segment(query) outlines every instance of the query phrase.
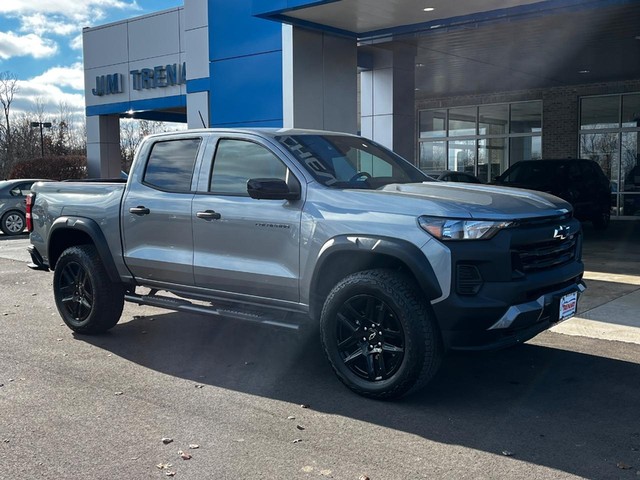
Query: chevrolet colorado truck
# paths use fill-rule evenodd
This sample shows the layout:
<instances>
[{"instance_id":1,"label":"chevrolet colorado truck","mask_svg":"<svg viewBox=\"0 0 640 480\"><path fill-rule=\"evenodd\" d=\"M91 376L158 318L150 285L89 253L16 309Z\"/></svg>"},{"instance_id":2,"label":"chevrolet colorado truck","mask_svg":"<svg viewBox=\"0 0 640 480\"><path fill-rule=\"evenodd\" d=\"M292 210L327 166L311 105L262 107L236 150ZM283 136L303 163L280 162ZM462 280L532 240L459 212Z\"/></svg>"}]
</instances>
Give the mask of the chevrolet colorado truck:
<instances>
[{"instance_id":1,"label":"chevrolet colorado truck","mask_svg":"<svg viewBox=\"0 0 640 480\"><path fill-rule=\"evenodd\" d=\"M307 322L318 325L324 351L338 378L353 391L373 398L394 398L424 386L435 374L447 349L495 349L518 344L574 314L580 293L584 290L581 227L567 202L545 193L503 187L437 182L386 148L362 137L321 131L261 129L202 129L148 136L139 147L128 179L96 182L53 182L36 184L26 204L32 268L53 269L53 289L57 308L64 322L77 333L96 334L115 327L121 315L124 301L293 328Z\"/></svg>"}]
</instances>

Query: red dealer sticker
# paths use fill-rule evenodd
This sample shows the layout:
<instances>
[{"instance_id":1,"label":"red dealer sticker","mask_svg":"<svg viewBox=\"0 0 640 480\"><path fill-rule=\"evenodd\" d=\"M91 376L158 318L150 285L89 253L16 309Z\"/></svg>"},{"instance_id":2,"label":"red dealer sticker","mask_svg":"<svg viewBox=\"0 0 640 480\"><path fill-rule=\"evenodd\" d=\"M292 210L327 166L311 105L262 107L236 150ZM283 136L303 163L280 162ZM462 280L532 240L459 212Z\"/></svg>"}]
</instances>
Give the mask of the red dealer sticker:
<instances>
[{"instance_id":1,"label":"red dealer sticker","mask_svg":"<svg viewBox=\"0 0 640 480\"><path fill-rule=\"evenodd\" d=\"M567 319L571 317L576 313L578 293L574 292L569 294L565 295L560 299L559 316L559 320L563 320Z\"/></svg>"}]
</instances>

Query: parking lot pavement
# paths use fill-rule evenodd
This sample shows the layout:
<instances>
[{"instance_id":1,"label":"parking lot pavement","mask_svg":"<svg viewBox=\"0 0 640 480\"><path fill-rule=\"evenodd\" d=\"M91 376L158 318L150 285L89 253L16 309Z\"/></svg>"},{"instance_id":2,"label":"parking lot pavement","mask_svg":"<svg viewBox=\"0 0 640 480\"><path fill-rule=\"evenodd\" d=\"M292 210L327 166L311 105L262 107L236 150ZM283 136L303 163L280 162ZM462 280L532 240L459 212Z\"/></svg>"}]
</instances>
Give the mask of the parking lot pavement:
<instances>
[{"instance_id":1,"label":"parking lot pavement","mask_svg":"<svg viewBox=\"0 0 640 480\"><path fill-rule=\"evenodd\" d=\"M29 239L28 234L26 234L15 236L8 236L0 232L0 258L19 261L28 263L30 261L30 257L26 249L29 244Z\"/></svg>"},{"instance_id":2,"label":"parking lot pavement","mask_svg":"<svg viewBox=\"0 0 640 480\"><path fill-rule=\"evenodd\" d=\"M21 260L0 259L0 478L111 479L115 478L158 479L173 471L179 479L229 478L300 479L320 478L357 479L364 474L372 480L428 478L459 479L637 479L640 475L640 425L636 417L640 398L640 344L545 332L523 346L494 353L449 355L434 382L423 392L395 402L372 401L354 395L340 384L325 361L314 329L292 332L126 304L121 322L106 335L78 336L63 326L54 306L51 290L51 273L30 271ZM17 240L0 239L0 247L8 240L19 255ZM177 452L188 451L193 458L183 461ZM590 283L590 291L605 290ZM174 439L165 446L162 437ZM2 258L9 250L0 248Z\"/></svg>"}]
</instances>

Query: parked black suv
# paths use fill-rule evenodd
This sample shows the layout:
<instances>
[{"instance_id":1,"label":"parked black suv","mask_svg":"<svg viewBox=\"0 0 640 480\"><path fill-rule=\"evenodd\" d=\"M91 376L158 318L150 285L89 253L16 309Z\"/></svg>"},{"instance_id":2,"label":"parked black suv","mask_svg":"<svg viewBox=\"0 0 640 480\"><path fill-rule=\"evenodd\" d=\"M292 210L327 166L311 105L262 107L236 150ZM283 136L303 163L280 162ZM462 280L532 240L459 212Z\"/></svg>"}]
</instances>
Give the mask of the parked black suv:
<instances>
[{"instance_id":1,"label":"parked black suv","mask_svg":"<svg viewBox=\"0 0 640 480\"><path fill-rule=\"evenodd\" d=\"M569 202L574 207L574 216L580 220L591 220L596 229L606 229L610 221L611 191L610 183L599 165L592 160L578 159L546 159L522 161L516 163L495 179L494 184L503 186L516 187L547 192L559 197Z\"/></svg>"}]
</instances>

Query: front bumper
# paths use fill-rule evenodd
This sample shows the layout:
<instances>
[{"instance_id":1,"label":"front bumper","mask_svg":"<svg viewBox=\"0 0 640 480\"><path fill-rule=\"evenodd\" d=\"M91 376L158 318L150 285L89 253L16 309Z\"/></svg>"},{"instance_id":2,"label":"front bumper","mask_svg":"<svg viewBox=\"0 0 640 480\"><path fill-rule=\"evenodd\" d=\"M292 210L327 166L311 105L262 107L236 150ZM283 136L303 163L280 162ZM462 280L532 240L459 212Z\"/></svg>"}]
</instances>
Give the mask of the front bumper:
<instances>
[{"instance_id":1,"label":"front bumper","mask_svg":"<svg viewBox=\"0 0 640 480\"><path fill-rule=\"evenodd\" d=\"M582 279L584 268L581 257L582 238L579 223L574 219L564 222L571 233L569 238L549 241L557 227L558 222L527 225L508 231L502 232L493 239L486 242L464 242L451 245L452 272L451 289L448 297L432 305L446 347L455 350L491 350L507 347L526 341L559 322L560 298L576 291L579 297L586 287Z\"/></svg>"},{"instance_id":2,"label":"front bumper","mask_svg":"<svg viewBox=\"0 0 640 480\"><path fill-rule=\"evenodd\" d=\"M482 320L482 312L477 312L474 319L469 318L467 309L458 310L458 316L455 329L443 329L443 335L445 343L450 350L495 350L523 343L560 322L559 316L560 300L564 295L577 292L579 297L586 288L584 282L578 281L572 285L549 292L532 301L509 306L503 314L494 323L487 327L488 322ZM484 317L491 318L492 314Z\"/></svg>"}]
</instances>

